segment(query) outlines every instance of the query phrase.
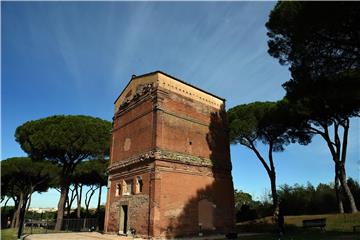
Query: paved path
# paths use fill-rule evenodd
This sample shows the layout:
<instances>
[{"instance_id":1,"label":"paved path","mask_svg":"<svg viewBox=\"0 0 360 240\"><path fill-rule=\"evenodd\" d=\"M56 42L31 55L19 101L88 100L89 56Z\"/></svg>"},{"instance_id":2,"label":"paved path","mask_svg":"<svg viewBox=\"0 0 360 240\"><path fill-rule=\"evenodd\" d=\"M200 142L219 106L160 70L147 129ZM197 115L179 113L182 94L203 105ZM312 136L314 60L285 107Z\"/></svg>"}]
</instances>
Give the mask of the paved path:
<instances>
[{"instance_id":1,"label":"paved path","mask_svg":"<svg viewBox=\"0 0 360 240\"><path fill-rule=\"evenodd\" d=\"M35 234L29 235L24 238L24 240L143 240L145 239L139 238L127 237L115 235L107 234L103 234L96 232L78 232L76 233L55 233L39 234ZM222 239L220 240L227 239L223 236L219 235L215 236L185 238L180 238L177 240L217 240Z\"/></svg>"},{"instance_id":2,"label":"paved path","mask_svg":"<svg viewBox=\"0 0 360 240\"><path fill-rule=\"evenodd\" d=\"M120 236L116 235L107 234L103 234L95 232L80 232L76 233L57 233L37 234L29 235L25 237L25 240L144 240L141 238L137 238ZM222 239L220 240L227 239L223 236L219 235L218 236L214 236L186 238L180 238L177 240L191 240L189 239L195 240L217 240ZM254 233L243 233L238 235L245 237L246 236L255 236L260 234Z\"/></svg>"},{"instance_id":3,"label":"paved path","mask_svg":"<svg viewBox=\"0 0 360 240\"><path fill-rule=\"evenodd\" d=\"M130 240L135 239L140 240L140 238L124 237L119 236L115 235L106 234L102 234L95 232L87 233L89 232L82 232L78 233L55 233L41 234L37 234L29 235L25 237L25 240L101 240Z\"/></svg>"}]
</instances>

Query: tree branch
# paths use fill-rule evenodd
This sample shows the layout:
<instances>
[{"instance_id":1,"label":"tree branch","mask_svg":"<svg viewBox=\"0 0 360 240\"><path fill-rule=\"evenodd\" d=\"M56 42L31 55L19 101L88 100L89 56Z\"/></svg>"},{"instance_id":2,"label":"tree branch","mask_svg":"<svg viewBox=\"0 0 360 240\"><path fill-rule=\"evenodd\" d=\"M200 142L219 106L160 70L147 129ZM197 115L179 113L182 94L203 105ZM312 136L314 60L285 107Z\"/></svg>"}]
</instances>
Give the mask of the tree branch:
<instances>
[{"instance_id":1,"label":"tree branch","mask_svg":"<svg viewBox=\"0 0 360 240\"><path fill-rule=\"evenodd\" d=\"M323 137L325 141L326 141L333 158L333 161L336 163L340 160L335 157L337 157L336 152L334 148L334 145L330 138L328 128L327 126L324 126L324 130L325 134Z\"/></svg>"},{"instance_id":2,"label":"tree branch","mask_svg":"<svg viewBox=\"0 0 360 240\"><path fill-rule=\"evenodd\" d=\"M325 136L325 132L323 132L311 126L308 127L311 131L308 132L315 134L318 134L324 137Z\"/></svg>"},{"instance_id":3,"label":"tree branch","mask_svg":"<svg viewBox=\"0 0 360 240\"><path fill-rule=\"evenodd\" d=\"M253 151L261 162L264 167L269 175L271 174L271 170L267 163L266 163L265 159L264 159L256 148L253 142L251 141L249 141L251 148L249 149L253 150Z\"/></svg>"},{"instance_id":4,"label":"tree branch","mask_svg":"<svg viewBox=\"0 0 360 240\"><path fill-rule=\"evenodd\" d=\"M273 141L270 141L269 144L268 156L271 170L271 172L273 172L274 174L275 170L275 165L274 167L272 152L273 154Z\"/></svg>"},{"instance_id":5,"label":"tree branch","mask_svg":"<svg viewBox=\"0 0 360 240\"><path fill-rule=\"evenodd\" d=\"M338 134L339 124L338 122L334 122L334 135L335 145L337 158L340 159L341 145L340 139Z\"/></svg>"},{"instance_id":6,"label":"tree branch","mask_svg":"<svg viewBox=\"0 0 360 240\"><path fill-rule=\"evenodd\" d=\"M348 135L350 122L351 121L347 118L344 123L343 128L344 126L343 140L342 147L341 160L340 160L345 166L346 158L347 149Z\"/></svg>"}]
</instances>

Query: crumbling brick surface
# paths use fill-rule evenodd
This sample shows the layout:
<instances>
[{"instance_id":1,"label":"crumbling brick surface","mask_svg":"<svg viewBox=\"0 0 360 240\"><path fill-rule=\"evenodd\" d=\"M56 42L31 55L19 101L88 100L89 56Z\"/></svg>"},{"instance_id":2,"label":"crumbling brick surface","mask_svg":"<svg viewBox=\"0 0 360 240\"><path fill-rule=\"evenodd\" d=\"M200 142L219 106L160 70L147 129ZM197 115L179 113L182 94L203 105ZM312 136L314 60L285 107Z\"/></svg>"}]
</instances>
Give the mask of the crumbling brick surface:
<instances>
[{"instance_id":1,"label":"crumbling brick surface","mask_svg":"<svg viewBox=\"0 0 360 240\"><path fill-rule=\"evenodd\" d=\"M122 198L113 201L110 207L111 211L109 215L109 219L108 232L119 232L119 212L116 210L123 205L127 205L129 210L128 217L128 227L136 230L136 235L146 236L148 233L148 214L149 204L148 200L149 196L142 194L140 195L123 196Z\"/></svg>"}]
</instances>

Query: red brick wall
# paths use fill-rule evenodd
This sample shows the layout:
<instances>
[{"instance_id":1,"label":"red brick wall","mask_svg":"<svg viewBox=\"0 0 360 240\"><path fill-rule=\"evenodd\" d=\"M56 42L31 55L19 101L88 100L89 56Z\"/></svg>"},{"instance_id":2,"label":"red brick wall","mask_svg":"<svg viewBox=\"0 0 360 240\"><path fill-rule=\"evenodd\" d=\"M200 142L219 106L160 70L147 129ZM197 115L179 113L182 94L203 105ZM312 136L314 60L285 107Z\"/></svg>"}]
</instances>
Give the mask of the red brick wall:
<instances>
[{"instance_id":1,"label":"red brick wall","mask_svg":"<svg viewBox=\"0 0 360 240\"><path fill-rule=\"evenodd\" d=\"M113 153L111 157L111 163L123 160L135 155L152 149L153 124L153 120L152 103L150 98L129 111L124 112L118 117L114 118L114 126L113 135L114 141L112 145ZM125 146L125 142L128 138L128 150Z\"/></svg>"},{"instance_id":2,"label":"red brick wall","mask_svg":"<svg viewBox=\"0 0 360 240\"><path fill-rule=\"evenodd\" d=\"M106 232L117 232L119 228L119 204L129 203L129 224L141 235L147 235L149 230L151 236L163 236L168 237L199 234L199 219L205 219L199 216L199 201L206 198L207 208L213 203L213 222L207 225L216 227L205 231L224 232L230 231L234 223L234 206L230 156L225 120L218 110L174 93L169 92L156 104L158 109L153 112L154 103L150 96L141 97L139 103L132 109L131 103L127 108L132 110L126 110L117 114L114 120L114 125L111 164L119 162L156 148L193 155L197 157L210 158L215 165L211 167L202 167L186 164L155 160L154 163L142 162L116 170L110 172L111 185L107 203L107 225ZM115 197L116 184L125 179L134 178L140 174L142 176L144 185L141 195ZM145 165L146 169L141 172L135 169Z\"/></svg>"},{"instance_id":3,"label":"red brick wall","mask_svg":"<svg viewBox=\"0 0 360 240\"><path fill-rule=\"evenodd\" d=\"M212 223L216 229L207 230L207 232L229 232L234 223L234 211L233 188L231 176L221 176L217 175L213 176L213 171L209 168L189 166L185 167L180 164L162 162L160 169L166 167L167 170L160 171L159 176L161 184L160 200L157 204L161 210L160 218L157 231L160 235L169 237L191 235L199 233L199 200L206 199L214 205L213 214L214 223Z\"/></svg>"},{"instance_id":4,"label":"red brick wall","mask_svg":"<svg viewBox=\"0 0 360 240\"><path fill-rule=\"evenodd\" d=\"M156 146L163 149L186 153L219 161L226 166L231 167L229 143L227 132L226 120L224 114L221 110L214 108L184 97L174 93L170 93L168 97L161 103L161 108L165 111L158 111L157 124L157 131Z\"/></svg>"}]
</instances>

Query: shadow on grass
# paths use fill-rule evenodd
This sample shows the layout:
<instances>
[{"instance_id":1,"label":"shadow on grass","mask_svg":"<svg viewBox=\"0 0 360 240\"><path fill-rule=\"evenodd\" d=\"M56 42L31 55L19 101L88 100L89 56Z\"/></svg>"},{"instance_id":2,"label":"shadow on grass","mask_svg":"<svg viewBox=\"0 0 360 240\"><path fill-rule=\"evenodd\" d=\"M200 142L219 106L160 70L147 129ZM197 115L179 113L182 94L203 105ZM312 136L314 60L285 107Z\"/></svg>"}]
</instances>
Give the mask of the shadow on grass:
<instances>
[{"instance_id":1,"label":"shadow on grass","mask_svg":"<svg viewBox=\"0 0 360 240\"><path fill-rule=\"evenodd\" d=\"M240 224L236 226L236 230L240 233L245 232L267 233L277 233L278 231L277 226L274 224L263 222L257 222L253 221L255 222L248 222L245 224ZM295 225L285 224L285 231L290 232L299 232L304 229L298 227Z\"/></svg>"}]
</instances>

